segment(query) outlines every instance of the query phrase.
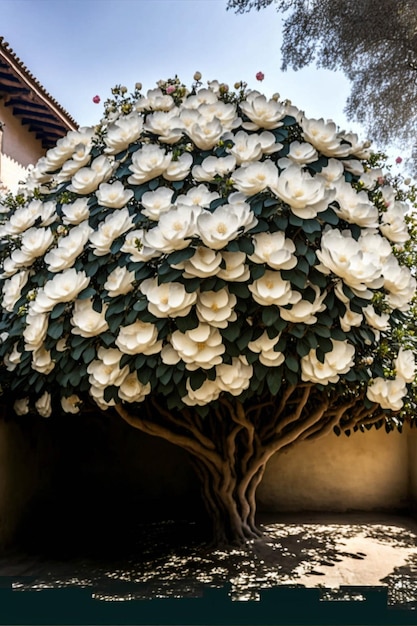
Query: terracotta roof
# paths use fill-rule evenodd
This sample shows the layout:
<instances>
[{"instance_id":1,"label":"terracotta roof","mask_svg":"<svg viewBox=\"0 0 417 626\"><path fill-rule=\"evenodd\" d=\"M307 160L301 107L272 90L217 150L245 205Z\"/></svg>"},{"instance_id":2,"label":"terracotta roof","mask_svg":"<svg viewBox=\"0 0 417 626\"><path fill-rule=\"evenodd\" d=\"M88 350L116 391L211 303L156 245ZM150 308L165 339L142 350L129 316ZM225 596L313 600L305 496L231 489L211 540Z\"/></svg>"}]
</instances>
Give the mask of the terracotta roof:
<instances>
[{"instance_id":1,"label":"terracotta roof","mask_svg":"<svg viewBox=\"0 0 417 626\"><path fill-rule=\"evenodd\" d=\"M4 101L6 106L12 107L14 115L21 120L24 125L28 125L30 131L35 133L45 149L53 147L58 139L64 136L68 131L78 128L78 124L58 102L50 95L16 55L5 40L0 36L0 99Z\"/></svg>"}]
</instances>

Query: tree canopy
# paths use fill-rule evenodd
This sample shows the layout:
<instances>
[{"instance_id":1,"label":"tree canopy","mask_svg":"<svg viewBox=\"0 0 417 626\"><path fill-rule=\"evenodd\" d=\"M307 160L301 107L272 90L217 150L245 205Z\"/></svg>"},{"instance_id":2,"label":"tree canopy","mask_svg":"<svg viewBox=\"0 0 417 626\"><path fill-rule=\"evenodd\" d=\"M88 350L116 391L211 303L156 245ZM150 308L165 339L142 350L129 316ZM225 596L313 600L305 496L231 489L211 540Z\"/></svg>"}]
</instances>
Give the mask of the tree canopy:
<instances>
[{"instance_id":1,"label":"tree canopy","mask_svg":"<svg viewBox=\"0 0 417 626\"><path fill-rule=\"evenodd\" d=\"M391 142L411 146L415 144L417 110L417 0L382 0L376 4L374 0L257 0L229 0L227 7L239 13L252 10L260 10L270 5L276 5L277 10L284 13L282 51L282 69L290 68L298 70L312 63L330 70L342 70L352 83L351 94L346 105L346 112L349 118L360 122L367 130L369 137L385 145Z\"/></svg>"},{"instance_id":2,"label":"tree canopy","mask_svg":"<svg viewBox=\"0 0 417 626\"><path fill-rule=\"evenodd\" d=\"M204 89L198 72L190 90L175 76L142 95L140 84L131 95L119 85L105 104L105 114L98 126L69 133L38 162L18 196L5 197L0 235L1 275L0 355L4 397L19 415L76 413L94 403L98 410L115 411L131 425L181 446L191 454L219 540L243 539L256 536L254 495L269 457L277 451L305 439L386 424L388 431L402 424L415 369L411 335L404 333L416 282L406 262L405 246L408 240L405 196L377 166L376 158L356 135L338 131L334 123L307 118L294 106L237 83L234 89L213 80Z\"/></svg>"}]
</instances>

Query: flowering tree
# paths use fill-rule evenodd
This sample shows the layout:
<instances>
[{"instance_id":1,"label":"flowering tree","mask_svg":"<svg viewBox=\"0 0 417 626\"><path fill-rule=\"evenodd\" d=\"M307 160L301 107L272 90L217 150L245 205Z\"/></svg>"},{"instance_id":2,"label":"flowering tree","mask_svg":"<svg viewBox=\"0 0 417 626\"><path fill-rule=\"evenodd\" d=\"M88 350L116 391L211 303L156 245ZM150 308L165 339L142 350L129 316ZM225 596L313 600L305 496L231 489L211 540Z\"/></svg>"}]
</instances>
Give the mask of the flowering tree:
<instances>
[{"instance_id":1,"label":"flowering tree","mask_svg":"<svg viewBox=\"0 0 417 626\"><path fill-rule=\"evenodd\" d=\"M389 429L402 423L404 403L414 375L414 357L403 336L401 348L398 341L416 282L397 254L409 237L405 220L407 207L374 164L368 147L353 134L339 133L334 123L309 118L277 96L269 99L239 82L233 91L214 80L204 89L197 72L190 92L177 78L159 82L157 88L142 96L140 84L130 96L123 87L115 87L100 125L69 133L36 164L19 196L4 199L1 232L1 345L3 392L18 414L34 412L46 417L60 410L76 414L93 401L99 409L115 411L134 427L180 446L190 453L214 527L215 541L242 541L259 535L255 522L255 493L269 458L279 450L328 433L362 429L385 422Z\"/></svg>"}]
</instances>

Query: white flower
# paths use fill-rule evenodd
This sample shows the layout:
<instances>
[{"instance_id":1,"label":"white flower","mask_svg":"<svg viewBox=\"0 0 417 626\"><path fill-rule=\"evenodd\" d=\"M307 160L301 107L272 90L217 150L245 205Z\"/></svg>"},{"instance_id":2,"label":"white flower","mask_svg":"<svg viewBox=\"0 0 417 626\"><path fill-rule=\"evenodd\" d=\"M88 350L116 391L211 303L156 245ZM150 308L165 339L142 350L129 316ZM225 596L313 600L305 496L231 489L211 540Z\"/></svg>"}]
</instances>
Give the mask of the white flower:
<instances>
[{"instance_id":1,"label":"white flower","mask_svg":"<svg viewBox=\"0 0 417 626\"><path fill-rule=\"evenodd\" d=\"M55 180L59 183L65 182L71 179L74 174L82 167L87 165L91 159L91 145L79 144L73 154L71 159L67 161L63 164L59 173L55 176Z\"/></svg>"},{"instance_id":2,"label":"white flower","mask_svg":"<svg viewBox=\"0 0 417 626\"><path fill-rule=\"evenodd\" d=\"M395 243L405 243L410 237L404 217L408 208L406 204L402 202L396 202L385 211L382 215L381 220L380 230L386 238Z\"/></svg>"},{"instance_id":3,"label":"white flower","mask_svg":"<svg viewBox=\"0 0 417 626\"><path fill-rule=\"evenodd\" d=\"M218 101L207 103L201 103L198 109L198 113L205 121L210 122L217 119L225 130L230 130L240 125L241 119L236 116L236 108L234 104L222 102L221 100L216 100Z\"/></svg>"},{"instance_id":4,"label":"white flower","mask_svg":"<svg viewBox=\"0 0 417 626\"><path fill-rule=\"evenodd\" d=\"M265 131L260 134L249 134L242 130L235 134L225 134L224 141L231 139L233 142L233 146L227 150L231 155L235 157L236 163L239 165L259 160L263 154L271 154L281 149L283 145L275 143L275 136L270 131Z\"/></svg>"},{"instance_id":5,"label":"white flower","mask_svg":"<svg viewBox=\"0 0 417 626\"><path fill-rule=\"evenodd\" d=\"M29 276L29 273L26 269L15 274L10 278L4 281L2 290L3 294L2 305L5 310L9 312L13 311L14 306L21 296L21 292L23 288L26 284Z\"/></svg>"},{"instance_id":6,"label":"white flower","mask_svg":"<svg viewBox=\"0 0 417 626\"><path fill-rule=\"evenodd\" d=\"M161 257L162 251L144 245L145 230L141 229L137 229L129 232L125 237L125 241L121 249L121 252L125 252L130 255L130 260L134 262L146 262L154 258Z\"/></svg>"},{"instance_id":7,"label":"white flower","mask_svg":"<svg viewBox=\"0 0 417 626\"><path fill-rule=\"evenodd\" d=\"M113 242L121 235L133 227L133 217L129 215L129 210L125 207L119 211L110 213L103 222L101 222L97 230L90 235L89 239L96 256L103 256L109 253Z\"/></svg>"},{"instance_id":8,"label":"white flower","mask_svg":"<svg viewBox=\"0 0 417 626\"><path fill-rule=\"evenodd\" d=\"M23 234L21 240L21 247L13 251L11 255L11 259L15 263L17 267L22 267L30 265L35 259L43 255L53 242L53 234L50 228L40 228L32 227Z\"/></svg>"},{"instance_id":9,"label":"white flower","mask_svg":"<svg viewBox=\"0 0 417 626\"><path fill-rule=\"evenodd\" d=\"M87 368L87 372L89 375L89 381L92 386L102 390L109 386L120 386L129 373L129 366L124 366L121 370L120 365L120 360L123 355L118 349L101 347L98 351L98 358L90 363Z\"/></svg>"},{"instance_id":10,"label":"white flower","mask_svg":"<svg viewBox=\"0 0 417 626\"><path fill-rule=\"evenodd\" d=\"M108 276L106 281L102 287L107 290L110 297L115 297L119 295L124 295L132 291L134 287L135 275L134 271L128 271L126 267L117 266Z\"/></svg>"},{"instance_id":11,"label":"white flower","mask_svg":"<svg viewBox=\"0 0 417 626\"><path fill-rule=\"evenodd\" d=\"M233 184L236 189L248 196L252 196L268 188L275 189L277 184L278 176L278 169L272 161L267 161L251 163L235 170L232 176Z\"/></svg>"},{"instance_id":12,"label":"white flower","mask_svg":"<svg viewBox=\"0 0 417 626\"><path fill-rule=\"evenodd\" d=\"M369 169L364 172L360 178L359 183L363 185L365 189L372 190L376 187L378 180L382 179L384 174L382 168L375 168L373 169Z\"/></svg>"},{"instance_id":13,"label":"white flower","mask_svg":"<svg viewBox=\"0 0 417 626\"><path fill-rule=\"evenodd\" d=\"M291 240L285 238L285 235L281 230L273 233L260 233L253 236L253 241L255 248L254 253L248 258L255 263L267 263L272 269L293 269L297 264L297 257L293 254L295 251L295 245Z\"/></svg>"},{"instance_id":14,"label":"white flower","mask_svg":"<svg viewBox=\"0 0 417 626\"><path fill-rule=\"evenodd\" d=\"M331 156L344 157L349 155L351 146L346 143L342 143L342 139L337 132L336 124L331 121L325 122L322 118L318 120L303 118L301 121L301 126L303 130L304 138L320 152L326 156Z\"/></svg>"},{"instance_id":15,"label":"white flower","mask_svg":"<svg viewBox=\"0 0 417 626\"><path fill-rule=\"evenodd\" d=\"M91 127L83 127L75 131L71 131L67 133L67 135L59 139L58 140L55 147L48 150L47 152L44 166L47 171L53 171L58 169L66 160L72 156L74 152L80 144L89 145L94 133L94 129Z\"/></svg>"},{"instance_id":16,"label":"white flower","mask_svg":"<svg viewBox=\"0 0 417 626\"><path fill-rule=\"evenodd\" d=\"M245 232L253 227L257 224L257 220L250 208L250 205L244 202L237 202L219 206L212 212L204 209L197 218L197 226L199 235L205 245L210 248L215 250L219 250L223 248L231 241L236 238L241 231Z\"/></svg>"},{"instance_id":17,"label":"white flower","mask_svg":"<svg viewBox=\"0 0 417 626\"><path fill-rule=\"evenodd\" d=\"M311 176L308 171L303 170L298 164L291 163L279 176L271 187L272 192L290 206L293 213L299 217L306 219L316 218L318 212L325 211L336 193L332 190L328 190L322 178Z\"/></svg>"},{"instance_id":18,"label":"white flower","mask_svg":"<svg viewBox=\"0 0 417 626\"><path fill-rule=\"evenodd\" d=\"M71 322L74 327L71 332L75 335L79 335L83 337L94 337L108 330L108 325L106 321L105 316L108 307L104 303L101 312L94 311L92 299L75 300Z\"/></svg>"},{"instance_id":19,"label":"white flower","mask_svg":"<svg viewBox=\"0 0 417 626\"><path fill-rule=\"evenodd\" d=\"M161 351L161 358L163 363L167 365L175 365L179 363L181 359L177 351L173 348L171 344L167 343L163 347Z\"/></svg>"},{"instance_id":20,"label":"white flower","mask_svg":"<svg viewBox=\"0 0 417 626\"><path fill-rule=\"evenodd\" d=\"M82 253L88 240L89 236L93 231L87 220L74 227L69 231L68 235L59 239L57 247L50 249L44 258L50 272L58 272L64 269L71 267L76 258Z\"/></svg>"},{"instance_id":21,"label":"white flower","mask_svg":"<svg viewBox=\"0 0 417 626\"><path fill-rule=\"evenodd\" d=\"M162 252L168 253L186 248L190 243L190 238L195 234L196 228L196 217L201 211L196 207L191 209L187 206L181 205L171 209L161 215L157 226L148 230L143 233L143 243L145 247Z\"/></svg>"},{"instance_id":22,"label":"white flower","mask_svg":"<svg viewBox=\"0 0 417 626\"><path fill-rule=\"evenodd\" d=\"M400 266L397 258L392 255L388 260L383 267L383 271L384 281L383 286L388 292L386 298L389 305L393 308L401 310L407 310L410 302L415 293L416 287L416 281L413 277L410 270L405 266Z\"/></svg>"},{"instance_id":23,"label":"white flower","mask_svg":"<svg viewBox=\"0 0 417 626\"><path fill-rule=\"evenodd\" d=\"M146 297L148 301L148 311L158 318L177 317L185 317L190 311L192 306L196 301L197 297L196 293L188 293L185 289L184 285L175 282L158 285L158 281L155 277L154 279L147 279L142 282L140 286L140 290Z\"/></svg>"},{"instance_id":24,"label":"white flower","mask_svg":"<svg viewBox=\"0 0 417 626\"><path fill-rule=\"evenodd\" d=\"M214 276L218 273L222 259L221 253L199 245L191 258L187 260L174 265L173 268L183 270L183 277L188 278L198 277L201 278L208 278Z\"/></svg>"},{"instance_id":25,"label":"white flower","mask_svg":"<svg viewBox=\"0 0 417 626\"><path fill-rule=\"evenodd\" d=\"M65 397L65 396L61 398L61 406L64 412L74 414L79 413L80 409L81 399L75 394L69 395L71 396Z\"/></svg>"},{"instance_id":26,"label":"white flower","mask_svg":"<svg viewBox=\"0 0 417 626\"><path fill-rule=\"evenodd\" d=\"M79 198L71 204L66 204L62 206L63 219L62 220L64 224L73 224L75 225L81 223L89 217L88 198Z\"/></svg>"},{"instance_id":27,"label":"white flower","mask_svg":"<svg viewBox=\"0 0 417 626\"><path fill-rule=\"evenodd\" d=\"M34 370L44 374L48 374L52 371L55 366L55 362L51 358L50 351L47 350L42 346L33 351L32 360L31 366Z\"/></svg>"},{"instance_id":28,"label":"white flower","mask_svg":"<svg viewBox=\"0 0 417 626\"><path fill-rule=\"evenodd\" d=\"M291 290L291 282L283 280L280 271L270 270L266 270L263 276L252 283L248 287L252 294L254 300L263 306L278 305L284 306L288 304L294 304L299 301L302 297L300 293Z\"/></svg>"},{"instance_id":29,"label":"white flower","mask_svg":"<svg viewBox=\"0 0 417 626\"><path fill-rule=\"evenodd\" d=\"M388 330L389 326L389 314L386 313L382 313L378 315L372 305L369 305L362 310L364 314L367 322L371 327L379 331Z\"/></svg>"},{"instance_id":30,"label":"white flower","mask_svg":"<svg viewBox=\"0 0 417 626\"><path fill-rule=\"evenodd\" d=\"M285 359L284 353L279 352L274 349L280 338L280 334L274 338L270 338L265 330L262 335L257 339L249 342L248 347L252 352L259 354L259 361L264 365L268 367L277 367L283 363Z\"/></svg>"},{"instance_id":31,"label":"white flower","mask_svg":"<svg viewBox=\"0 0 417 626\"><path fill-rule=\"evenodd\" d=\"M12 352L5 355L4 360L4 364L8 371L14 371L19 363L21 362L21 358L22 354L18 348L18 342L16 342L13 347Z\"/></svg>"},{"instance_id":32,"label":"white flower","mask_svg":"<svg viewBox=\"0 0 417 626\"><path fill-rule=\"evenodd\" d=\"M363 319L363 314L354 312L346 305L346 310L345 314L341 317L339 317L340 324L341 328L344 332L348 332L353 327L358 327L362 325Z\"/></svg>"},{"instance_id":33,"label":"white flower","mask_svg":"<svg viewBox=\"0 0 417 626\"><path fill-rule=\"evenodd\" d=\"M216 192L211 192L207 186L201 183L198 187L194 187L189 190L186 194L179 195L176 201L178 205L182 205L194 207L209 208L212 201L216 200L221 196Z\"/></svg>"},{"instance_id":34,"label":"white flower","mask_svg":"<svg viewBox=\"0 0 417 626\"><path fill-rule=\"evenodd\" d=\"M95 193L98 201L101 206L107 207L115 209L119 209L125 206L133 196L134 194L133 190L125 189L123 185L120 181L118 181L111 183L101 183L98 190Z\"/></svg>"},{"instance_id":35,"label":"white flower","mask_svg":"<svg viewBox=\"0 0 417 626\"><path fill-rule=\"evenodd\" d=\"M192 173L194 180L205 182L205 181L209 182L214 180L216 176L223 177L235 169L236 163L236 159L232 155L225 157L216 157L212 156L206 157L200 165L197 165L192 168Z\"/></svg>"},{"instance_id":36,"label":"white flower","mask_svg":"<svg viewBox=\"0 0 417 626\"><path fill-rule=\"evenodd\" d=\"M209 291L199 292L196 305L197 316L201 322L205 322L215 327L222 328L226 328L228 323L236 320L237 316L233 309L236 304L237 300L235 295L230 293L226 287L217 291Z\"/></svg>"},{"instance_id":37,"label":"white flower","mask_svg":"<svg viewBox=\"0 0 417 626\"><path fill-rule=\"evenodd\" d=\"M216 381L213 381L206 379L199 389L193 390L188 378L186 382L187 395L182 398L183 403L189 406L204 406L218 399L221 391Z\"/></svg>"},{"instance_id":38,"label":"white flower","mask_svg":"<svg viewBox=\"0 0 417 626\"><path fill-rule=\"evenodd\" d=\"M304 381L325 385L329 383L336 383L339 379L341 374L347 373L354 366L354 360L355 350L354 346L344 341L337 341L332 339L333 348L332 351L325 353L323 363L317 358L316 351L312 349L308 354L301 359L302 379Z\"/></svg>"},{"instance_id":39,"label":"white flower","mask_svg":"<svg viewBox=\"0 0 417 626\"><path fill-rule=\"evenodd\" d=\"M313 324L317 322L316 314L325 310L326 306L322 303L327 295L325 290L322 294L316 285L309 285L315 291L315 298L312 302L303 299L296 303L289 309L280 307L280 315L282 319L295 323Z\"/></svg>"},{"instance_id":40,"label":"white flower","mask_svg":"<svg viewBox=\"0 0 417 626\"><path fill-rule=\"evenodd\" d=\"M158 341L158 328L153 324L144 322L138 320L134 323L120 328L115 342L120 351L126 354L140 354L151 355L160 352L162 345L162 341Z\"/></svg>"},{"instance_id":41,"label":"white flower","mask_svg":"<svg viewBox=\"0 0 417 626\"><path fill-rule=\"evenodd\" d=\"M278 102L273 99L267 100L265 96L254 91L248 95L246 100L240 103L240 110L251 120L251 124L246 122L242 124L243 128L250 130L257 130L258 128L273 129L282 125L281 120L286 116L286 106Z\"/></svg>"},{"instance_id":42,"label":"white flower","mask_svg":"<svg viewBox=\"0 0 417 626\"><path fill-rule=\"evenodd\" d=\"M42 204L40 200L33 200L28 205L18 208L9 218L5 225L5 234L18 234L23 232L32 226L39 215Z\"/></svg>"},{"instance_id":43,"label":"white flower","mask_svg":"<svg viewBox=\"0 0 417 626\"><path fill-rule=\"evenodd\" d=\"M245 252L230 252L225 251L221 252L222 258L222 263L226 267L218 269L217 276L222 279L231 282L246 282L250 277L250 271L248 265L245 264L246 256Z\"/></svg>"},{"instance_id":44,"label":"white flower","mask_svg":"<svg viewBox=\"0 0 417 626\"><path fill-rule=\"evenodd\" d=\"M173 144L179 141L183 135L183 125L179 115L179 109L175 107L168 111L159 111L147 115L144 130L149 132L158 136L158 140L163 143Z\"/></svg>"},{"instance_id":45,"label":"white flower","mask_svg":"<svg viewBox=\"0 0 417 626\"><path fill-rule=\"evenodd\" d=\"M327 184L325 185L328 187L333 187L333 183L342 179L344 175L344 169L343 164L338 159L330 158L326 167L322 168L322 170L317 175L324 178Z\"/></svg>"},{"instance_id":46,"label":"white flower","mask_svg":"<svg viewBox=\"0 0 417 626\"><path fill-rule=\"evenodd\" d=\"M172 155L166 153L165 149L161 148L158 145L146 144L132 154L132 163L129 167L132 174L128 179L128 183L136 185L149 181L163 173L171 163Z\"/></svg>"},{"instance_id":47,"label":"white flower","mask_svg":"<svg viewBox=\"0 0 417 626\"><path fill-rule=\"evenodd\" d=\"M25 398L19 399L14 402L13 408L16 414L19 415L24 415L28 413L29 411L29 399L30 398L26 397Z\"/></svg>"},{"instance_id":48,"label":"white flower","mask_svg":"<svg viewBox=\"0 0 417 626\"><path fill-rule=\"evenodd\" d=\"M143 111L150 110L155 111L159 110L164 111L168 111L174 106L174 102L173 98L169 95L164 95L161 89L155 89L151 90L148 90L146 97L141 97L135 105L136 110L140 112Z\"/></svg>"},{"instance_id":49,"label":"white flower","mask_svg":"<svg viewBox=\"0 0 417 626\"><path fill-rule=\"evenodd\" d=\"M51 401L51 397L49 393L45 392L35 403L35 407L39 415L45 418L50 416L52 412Z\"/></svg>"},{"instance_id":50,"label":"white flower","mask_svg":"<svg viewBox=\"0 0 417 626\"><path fill-rule=\"evenodd\" d=\"M415 376L416 366L414 355L412 350L404 350L401 346L394 364L395 368L397 377L402 378L406 383L410 383L414 380Z\"/></svg>"},{"instance_id":51,"label":"white flower","mask_svg":"<svg viewBox=\"0 0 417 626\"><path fill-rule=\"evenodd\" d=\"M113 171L113 161L110 161L106 156L102 155L93 160L90 167L84 167L78 170L71 179L71 184L68 188L68 190L82 195L86 195L96 190L101 183L109 179Z\"/></svg>"},{"instance_id":52,"label":"white flower","mask_svg":"<svg viewBox=\"0 0 417 626\"><path fill-rule=\"evenodd\" d=\"M388 380L381 377L374 378L376 379L371 380L366 392L367 398L373 402L379 404L384 409L390 409L394 411L397 411L401 409L403 405L403 399L407 393L406 382L401 378L397 378L393 380Z\"/></svg>"},{"instance_id":53,"label":"white flower","mask_svg":"<svg viewBox=\"0 0 417 626\"><path fill-rule=\"evenodd\" d=\"M141 213L152 220L158 221L162 213L168 212L172 207L172 198L174 191L166 187L158 187L158 190L146 192L141 199L141 203L144 208Z\"/></svg>"},{"instance_id":54,"label":"white flower","mask_svg":"<svg viewBox=\"0 0 417 626\"><path fill-rule=\"evenodd\" d=\"M183 153L177 160L172 160L166 169L162 174L165 179L169 181L180 181L186 178L190 171L193 163L193 159L191 154L187 153Z\"/></svg>"},{"instance_id":55,"label":"white flower","mask_svg":"<svg viewBox=\"0 0 417 626\"><path fill-rule=\"evenodd\" d=\"M336 190L336 195L335 199L339 206L334 208L337 215L342 219L350 223L356 224L364 228L376 228L378 225L378 209L369 201L368 194L364 191L357 192L351 185L340 179L333 185Z\"/></svg>"},{"instance_id":56,"label":"white flower","mask_svg":"<svg viewBox=\"0 0 417 626\"><path fill-rule=\"evenodd\" d=\"M44 313L52 310L58 302L69 302L76 299L79 293L88 286L90 279L83 271L78 272L73 268L62 271L64 272L57 274L41 288L38 292L32 308L34 313Z\"/></svg>"},{"instance_id":57,"label":"white flower","mask_svg":"<svg viewBox=\"0 0 417 626\"><path fill-rule=\"evenodd\" d=\"M106 145L104 152L114 155L126 149L129 145L137 140L140 136L142 131L143 123L143 118L135 113L121 117L108 127L107 132L104 138L104 142Z\"/></svg>"},{"instance_id":58,"label":"white flower","mask_svg":"<svg viewBox=\"0 0 417 626\"><path fill-rule=\"evenodd\" d=\"M221 355L225 352L225 347L222 342L222 338L218 329L206 324L200 324L196 329L188 330L184 333L177 330L171 335L171 342L173 347L178 353L181 358L186 364L186 369L193 371L199 368L210 369L215 365L219 365L222 361Z\"/></svg>"},{"instance_id":59,"label":"white flower","mask_svg":"<svg viewBox=\"0 0 417 626\"><path fill-rule=\"evenodd\" d=\"M294 141L290 144L290 148L287 157L291 161L300 165L304 164L311 163L317 160L318 156L317 150L309 143L305 142Z\"/></svg>"},{"instance_id":60,"label":"white flower","mask_svg":"<svg viewBox=\"0 0 417 626\"><path fill-rule=\"evenodd\" d=\"M26 326L23 331L23 337L25 341L25 350L37 350L43 343L47 333L49 316L44 313L35 313L31 307L26 318Z\"/></svg>"},{"instance_id":61,"label":"white flower","mask_svg":"<svg viewBox=\"0 0 417 626\"><path fill-rule=\"evenodd\" d=\"M210 121L206 121L203 116L199 115L196 122L190 126L187 127L185 119L183 114L181 114L181 118L184 123L186 133L196 146L201 150L211 150L218 142L225 131L225 129L217 118Z\"/></svg>"},{"instance_id":62,"label":"white flower","mask_svg":"<svg viewBox=\"0 0 417 626\"><path fill-rule=\"evenodd\" d=\"M216 367L216 382L221 390L229 393L234 396L240 395L244 390L248 389L253 373L253 367L247 363L247 359L243 356L238 357L232 357L232 364L221 364Z\"/></svg>"},{"instance_id":63,"label":"white flower","mask_svg":"<svg viewBox=\"0 0 417 626\"><path fill-rule=\"evenodd\" d=\"M118 390L118 395L121 400L131 403L138 403L143 401L147 395L149 395L151 391L151 387L150 383L145 384L147 385L142 384L139 380L136 372L131 372L133 373L128 374L121 384Z\"/></svg>"}]
</instances>

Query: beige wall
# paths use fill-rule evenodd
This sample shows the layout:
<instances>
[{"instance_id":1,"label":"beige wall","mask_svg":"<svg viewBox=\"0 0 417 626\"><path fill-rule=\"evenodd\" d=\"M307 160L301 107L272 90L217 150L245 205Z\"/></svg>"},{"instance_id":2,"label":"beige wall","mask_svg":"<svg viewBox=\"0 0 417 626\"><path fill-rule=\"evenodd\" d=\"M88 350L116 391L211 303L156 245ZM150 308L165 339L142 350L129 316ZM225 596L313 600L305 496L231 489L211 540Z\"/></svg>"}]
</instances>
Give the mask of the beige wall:
<instances>
[{"instance_id":1,"label":"beige wall","mask_svg":"<svg viewBox=\"0 0 417 626\"><path fill-rule=\"evenodd\" d=\"M40 141L33 132L30 132L28 126L23 126L20 120L13 115L12 107L7 107L0 99L0 121L4 124L2 134L2 138L0 148L0 179L9 190L16 192L20 180L25 177L25 168L30 164L34 164L45 152Z\"/></svg>"}]
</instances>

